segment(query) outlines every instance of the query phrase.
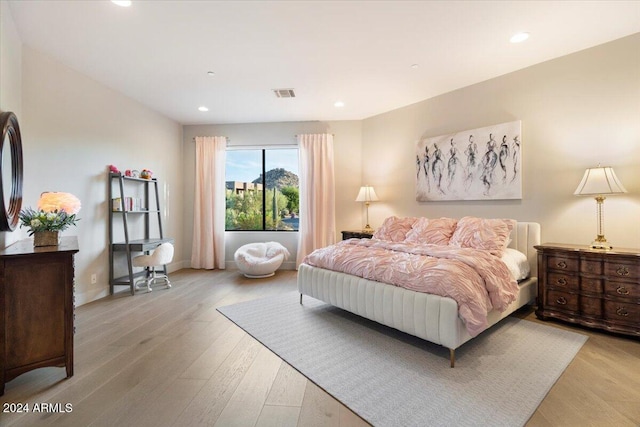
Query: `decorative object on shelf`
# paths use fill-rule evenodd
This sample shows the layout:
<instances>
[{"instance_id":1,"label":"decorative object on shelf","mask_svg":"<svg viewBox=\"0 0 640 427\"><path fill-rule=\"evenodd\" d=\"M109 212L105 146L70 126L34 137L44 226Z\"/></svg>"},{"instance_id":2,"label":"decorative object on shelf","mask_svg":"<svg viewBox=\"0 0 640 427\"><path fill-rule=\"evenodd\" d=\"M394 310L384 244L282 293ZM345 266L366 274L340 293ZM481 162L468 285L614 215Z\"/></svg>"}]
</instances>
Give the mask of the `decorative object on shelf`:
<instances>
[{"instance_id":1,"label":"decorative object on shelf","mask_svg":"<svg viewBox=\"0 0 640 427\"><path fill-rule=\"evenodd\" d=\"M109 165L109 171L113 173L118 173L120 172L116 166L114 165Z\"/></svg>"},{"instance_id":2,"label":"decorative object on shelf","mask_svg":"<svg viewBox=\"0 0 640 427\"><path fill-rule=\"evenodd\" d=\"M153 172L151 170L147 169L143 169L140 173L140 178L145 179L151 179L152 177Z\"/></svg>"},{"instance_id":3,"label":"decorative object on shelf","mask_svg":"<svg viewBox=\"0 0 640 427\"><path fill-rule=\"evenodd\" d=\"M1 131L0 148L0 177L4 185L0 185L0 231L13 231L19 223L19 215L22 205L23 171L23 156L20 130L17 118L13 112L0 112L0 127ZM10 190L10 194L5 194L5 190Z\"/></svg>"},{"instance_id":4,"label":"decorative object on shelf","mask_svg":"<svg viewBox=\"0 0 640 427\"><path fill-rule=\"evenodd\" d=\"M28 236L34 236L34 246L50 246L57 245L59 241L59 232L66 230L71 225L75 226L79 218L75 217L82 207L79 199L70 193L56 192L46 192L41 194L38 204L38 211L31 208L26 208L20 212L19 217L21 223L21 227L29 227Z\"/></svg>"},{"instance_id":5,"label":"decorative object on shelf","mask_svg":"<svg viewBox=\"0 0 640 427\"><path fill-rule=\"evenodd\" d=\"M429 201L522 199L521 122L520 120L444 135L422 139L416 145L415 167L416 173L416 200L420 202Z\"/></svg>"},{"instance_id":6,"label":"decorative object on shelf","mask_svg":"<svg viewBox=\"0 0 640 427\"><path fill-rule=\"evenodd\" d=\"M573 195L585 195L594 196L597 204L597 234L596 238L591 244L591 248L595 249L608 250L613 248L608 244L604 234L603 203L604 205L605 195L612 195L626 193L627 191L616 176L612 167L602 167L599 165L594 168L587 168L583 177L580 183L576 189Z\"/></svg>"},{"instance_id":7,"label":"decorative object on shelf","mask_svg":"<svg viewBox=\"0 0 640 427\"><path fill-rule=\"evenodd\" d=\"M372 186L362 186L359 191L359 192L355 201L358 202L364 202L366 207L366 227L362 230L366 233L372 234L374 231L369 224L369 218L368 211L370 202L379 200Z\"/></svg>"}]
</instances>

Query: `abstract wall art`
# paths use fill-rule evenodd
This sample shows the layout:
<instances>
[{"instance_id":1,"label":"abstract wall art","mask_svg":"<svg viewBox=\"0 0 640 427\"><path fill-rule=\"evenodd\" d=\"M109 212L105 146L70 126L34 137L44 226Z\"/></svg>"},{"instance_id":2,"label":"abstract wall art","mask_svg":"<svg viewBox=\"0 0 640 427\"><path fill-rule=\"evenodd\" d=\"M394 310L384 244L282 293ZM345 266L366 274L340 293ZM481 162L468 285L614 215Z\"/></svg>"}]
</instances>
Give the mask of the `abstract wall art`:
<instances>
[{"instance_id":1,"label":"abstract wall art","mask_svg":"<svg viewBox=\"0 0 640 427\"><path fill-rule=\"evenodd\" d=\"M522 199L521 120L506 123L434 137L424 138L417 143L415 160L416 194L416 201L479 200Z\"/></svg>"}]
</instances>

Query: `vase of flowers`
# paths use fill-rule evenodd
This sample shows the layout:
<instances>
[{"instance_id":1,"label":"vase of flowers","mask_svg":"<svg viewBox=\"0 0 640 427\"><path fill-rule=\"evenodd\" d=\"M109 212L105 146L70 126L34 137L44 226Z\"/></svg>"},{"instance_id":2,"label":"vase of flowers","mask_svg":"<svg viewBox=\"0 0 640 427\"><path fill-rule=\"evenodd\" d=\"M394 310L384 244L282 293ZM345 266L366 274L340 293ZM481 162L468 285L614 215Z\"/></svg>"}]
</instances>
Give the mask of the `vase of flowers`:
<instances>
[{"instance_id":1,"label":"vase of flowers","mask_svg":"<svg viewBox=\"0 0 640 427\"><path fill-rule=\"evenodd\" d=\"M76 197L68 193L48 192L42 194L38 204L38 209L26 208L20 212L19 217L21 223L21 227L27 227L29 236L34 236L34 246L49 246L58 245L59 241L59 233L65 230L70 226L75 226L79 219L76 215L80 208L80 201Z\"/></svg>"}]
</instances>

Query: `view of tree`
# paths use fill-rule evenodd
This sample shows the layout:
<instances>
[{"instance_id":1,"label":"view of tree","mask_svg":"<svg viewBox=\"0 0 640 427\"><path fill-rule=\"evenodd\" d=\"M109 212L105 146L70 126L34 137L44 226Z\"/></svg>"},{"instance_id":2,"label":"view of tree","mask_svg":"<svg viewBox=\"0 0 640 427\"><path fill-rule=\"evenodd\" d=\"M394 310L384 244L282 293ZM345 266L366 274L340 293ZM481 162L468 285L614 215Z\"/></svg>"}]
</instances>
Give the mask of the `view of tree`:
<instances>
[{"instance_id":1,"label":"view of tree","mask_svg":"<svg viewBox=\"0 0 640 427\"><path fill-rule=\"evenodd\" d=\"M255 191L236 193L227 189L226 196L225 230L263 230L262 215L263 210L262 201L262 191ZM266 202L265 211L266 218L265 225L265 230L292 230L296 229L286 220L298 216L299 196L298 188L293 187L284 187L281 192L277 189L267 189L265 198Z\"/></svg>"},{"instance_id":2,"label":"view of tree","mask_svg":"<svg viewBox=\"0 0 640 427\"><path fill-rule=\"evenodd\" d=\"M299 188L297 187L288 186L281 188L282 194L288 199L287 208L289 212L293 212L298 213L299 211Z\"/></svg>"}]
</instances>

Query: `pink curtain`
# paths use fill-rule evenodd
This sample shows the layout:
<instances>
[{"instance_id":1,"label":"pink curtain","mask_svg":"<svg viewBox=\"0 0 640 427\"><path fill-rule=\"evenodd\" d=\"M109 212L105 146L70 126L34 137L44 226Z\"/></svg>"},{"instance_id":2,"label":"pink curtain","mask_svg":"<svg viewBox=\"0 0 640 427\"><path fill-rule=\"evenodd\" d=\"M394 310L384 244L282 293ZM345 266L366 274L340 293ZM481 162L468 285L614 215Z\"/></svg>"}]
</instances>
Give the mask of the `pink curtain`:
<instances>
[{"instance_id":1,"label":"pink curtain","mask_svg":"<svg viewBox=\"0 0 640 427\"><path fill-rule=\"evenodd\" d=\"M202 269L225 269L225 249L224 244L225 222L225 171L226 137L196 137L196 155L193 241L191 263L191 268Z\"/></svg>"},{"instance_id":2,"label":"pink curtain","mask_svg":"<svg viewBox=\"0 0 640 427\"><path fill-rule=\"evenodd\" d=\"M336 236L335 219L335 188L333 142L333 136L329 134L304 134L298 135L299 155L300 211L299 238L296 265L300 264L305 256L314 250L335 243Z\"/></svg>"}]
</instances>

